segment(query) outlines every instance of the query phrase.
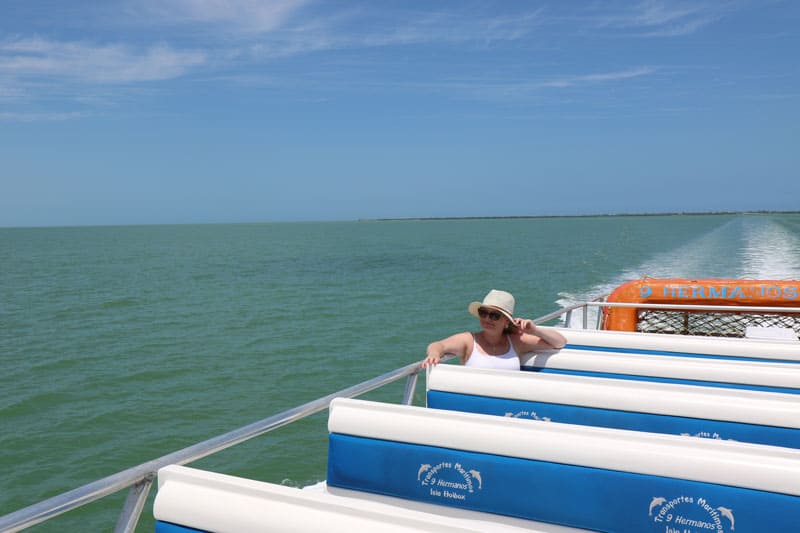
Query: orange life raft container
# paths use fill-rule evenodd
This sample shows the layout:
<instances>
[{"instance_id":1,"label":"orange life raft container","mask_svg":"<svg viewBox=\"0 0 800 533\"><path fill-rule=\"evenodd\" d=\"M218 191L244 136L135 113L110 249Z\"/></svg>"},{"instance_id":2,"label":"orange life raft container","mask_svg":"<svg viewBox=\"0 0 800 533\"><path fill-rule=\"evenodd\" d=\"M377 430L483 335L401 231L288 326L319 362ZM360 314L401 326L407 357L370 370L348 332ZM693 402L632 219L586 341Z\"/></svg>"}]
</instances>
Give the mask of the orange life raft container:
<instances>
[{"instance_id":1,"label":"orange life raft container","mask_svg":"<svg viewBox=\"0 0 800 533\"><path fill-rule=\"evenodd\" d=\"M641 308L646 308L648 304L684 304L693 305L777 307L797 307L800 313L800 281L713 279L665 279L644 278L625 283L616 288L607 298L607 302L642 303ZM603 307L603 329L621 331L637 331L638 307Z\"/></svg>"}]
</instances>

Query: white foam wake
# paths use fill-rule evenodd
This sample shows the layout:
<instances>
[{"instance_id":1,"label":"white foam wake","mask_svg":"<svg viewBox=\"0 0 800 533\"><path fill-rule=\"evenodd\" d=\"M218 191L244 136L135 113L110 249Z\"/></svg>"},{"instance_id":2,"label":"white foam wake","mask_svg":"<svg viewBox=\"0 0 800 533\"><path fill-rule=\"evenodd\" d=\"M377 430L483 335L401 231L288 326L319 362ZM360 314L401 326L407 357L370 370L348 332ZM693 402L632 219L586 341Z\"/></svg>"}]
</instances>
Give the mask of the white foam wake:
<instances>
[{"instance_id":1,"label":"white foam wake","mask_svg":"<svg viewBox=\"0 0 800 533\"><path fill-rule=\"evenodd\" d=\"M606 295L624 282L644 277L673 278L800 279L800 239L781 225L767 218L756 216L740 216L674 249L661 252L617 274L606 282L576 293L559 292L561 298L555 302L563 308ZM591 308L588 312L587 321L590 328L596 327L598 308ZM581 327L583 319L582 313L577 309L571 316L570 326Z\"/></svg>"},{"instance_id":2,"label":"white foam wake","mask_svg":"<svg viewBox=\"0 0 800 533\"><path fill-rule=\"evenodd\" d=\"M800 279L800 239L778 223L767 219L763 219L756 223L747 224L744 233L744 244L742 250L742 261L740 278L784 280L793 279Z\"/></svg>"}]
</instances>

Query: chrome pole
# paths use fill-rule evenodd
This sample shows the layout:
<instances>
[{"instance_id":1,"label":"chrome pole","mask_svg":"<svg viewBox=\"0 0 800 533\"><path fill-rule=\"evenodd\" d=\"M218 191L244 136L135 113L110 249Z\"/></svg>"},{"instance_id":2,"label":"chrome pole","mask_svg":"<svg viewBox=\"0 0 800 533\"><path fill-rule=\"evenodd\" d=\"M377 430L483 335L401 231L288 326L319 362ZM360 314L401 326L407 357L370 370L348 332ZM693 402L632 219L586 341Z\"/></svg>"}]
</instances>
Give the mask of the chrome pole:
<instances>
[{"instance_id":1,"label":"chrome pole","mask_svg":"<svg viewBox=\"0 0 800 533\"><path fill-rule=\"evenodd\" d=\"M146 502L152 483L154 476L151 475L141 482L134 485L130 489L113 533L134 533L140 516Z\"/></svg>"}]
</instances>

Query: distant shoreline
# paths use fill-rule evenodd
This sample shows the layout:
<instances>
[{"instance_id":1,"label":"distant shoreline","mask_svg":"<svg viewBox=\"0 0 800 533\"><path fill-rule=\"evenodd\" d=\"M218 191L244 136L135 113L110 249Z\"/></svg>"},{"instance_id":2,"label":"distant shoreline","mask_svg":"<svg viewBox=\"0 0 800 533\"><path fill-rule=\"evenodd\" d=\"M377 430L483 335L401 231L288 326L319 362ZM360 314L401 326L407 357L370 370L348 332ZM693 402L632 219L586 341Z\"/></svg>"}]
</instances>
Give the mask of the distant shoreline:
<instances>
[{"instance_id":1,"label":"distant shoreline","mask_svg":"<svg viewBox=\"0 0 800 533\"><path fill-rule=\"evenodd\" d=\"M452 216L430 217L390 217L347 219L315 220L272 220L238 221L192 222L165 222L143 223L55 225L29 226L0 226L0 230L72 228L158 226L224 225L231 224L272 224L295 223L334 222L354 222L358 223L396 221L453 221L476 220L505 220L583 218L640 217L675 216L751 215L790 214L800 214L800 211L780 210L748 210L745 211L672 212L646 213L616 213L528 215L486 216Z\"/></svg>"},{"instance_id":2,"label":"distant shoreline","mask_svg":"<svg viewBox=\"0 0 800 533\"><path fill-rule=\"evenodd\" d=\"M432 217L403 217L381 218L363 218L357 220L360 222L385 221L424 221L447 220L484 220L525 219L570 218L622 217L642 217L665 216L702 216L725 215L750 215L773 214L800 214L800 211L786 211L758 210L756 211L724 211L702 212L673 212L651 213L608 213L586 214L552 215L521 215L499 216L454 216Z\"/></svg>"}]
</instances>

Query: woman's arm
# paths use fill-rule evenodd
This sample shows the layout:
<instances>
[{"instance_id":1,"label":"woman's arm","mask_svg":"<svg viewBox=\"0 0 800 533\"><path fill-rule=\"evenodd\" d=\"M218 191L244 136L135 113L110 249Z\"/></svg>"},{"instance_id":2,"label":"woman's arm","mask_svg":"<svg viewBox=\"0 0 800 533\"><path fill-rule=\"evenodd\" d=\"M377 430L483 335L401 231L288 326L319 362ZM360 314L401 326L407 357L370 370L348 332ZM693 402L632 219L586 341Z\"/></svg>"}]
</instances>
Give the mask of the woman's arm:
<instances>
[{"instance_id":1,"label":"woman's arm","mask_svg":"<svg viewBox=\"0 0 800 533\"><path fill-rule=\"evenodd\" d=\"M520 329L519 336L519 341L524 347L526 352L539 349L562 349L566 344L567 340L561 333L554 329L550 328L539 328L529 319L518 319L514 319L514 321Z\"/></svg>"},{"instance_id":2,"label":"woman's arm","mask_svg":"<svg viewBox=\"0 0 800 533\"><path fill-rule=\"evenodd\" d=\"M438 364L444 354L449 353L457 355L461 358L462 362L468 350L472 335L468 332L465 332L456 334L444 339L430 343L427 348L427 354L421 365L422 368Z\"/></svg>"}]
</instances>

